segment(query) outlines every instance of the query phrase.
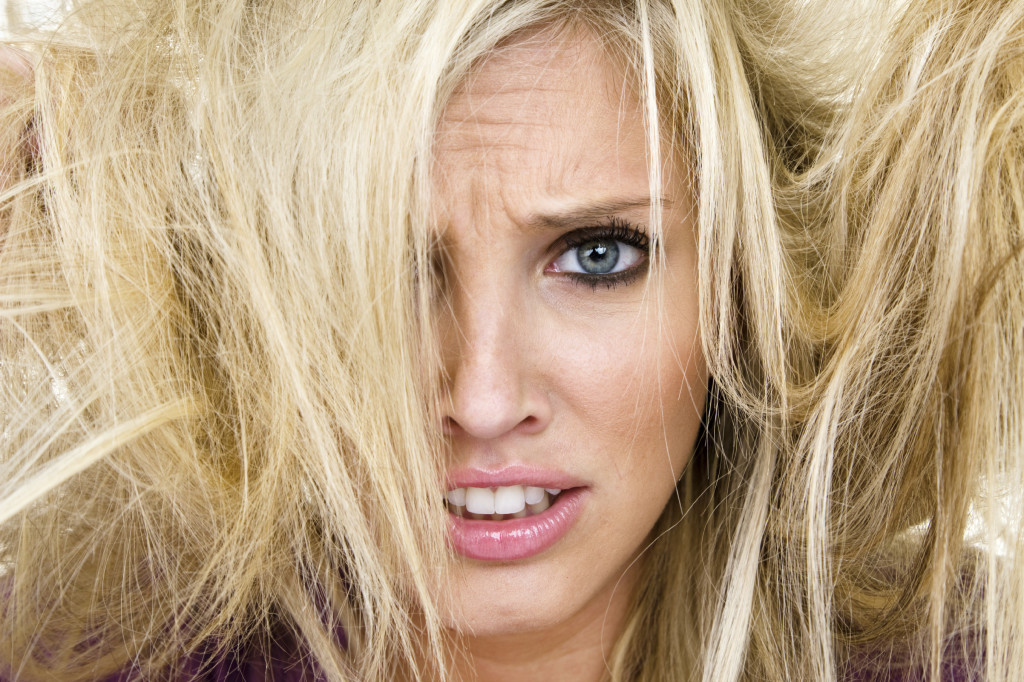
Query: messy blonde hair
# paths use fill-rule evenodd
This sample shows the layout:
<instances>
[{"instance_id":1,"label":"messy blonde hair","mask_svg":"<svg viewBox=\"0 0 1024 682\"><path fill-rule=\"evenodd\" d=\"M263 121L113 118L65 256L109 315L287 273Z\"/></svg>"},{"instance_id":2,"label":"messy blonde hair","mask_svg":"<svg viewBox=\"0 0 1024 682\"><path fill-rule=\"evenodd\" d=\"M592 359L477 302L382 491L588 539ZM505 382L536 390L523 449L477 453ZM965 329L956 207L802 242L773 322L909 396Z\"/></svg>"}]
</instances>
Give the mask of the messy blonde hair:
<instances>
[{"instance_id":1,"label":"messy blonde hair","mask_svg":"<svg viewBox=\"0 0 1024 682\"><path fill-rule=\"evenodd\" d=\"M330 679L388 680L401 669L421 678L444 677L448 646L431 589L446 571L435 392L437 350L432 331L428 172L433 130L448 97L489 50L541 24L587 27L627 66L643 99L655 189L660 140L668 140L691 165L698 208L701 330L713 391L697 453L653 534L633 611L607 665L612 680L830 680L898 669L934 679L957 667L1003 681L1023 665L1024 579L1016 521L1003 508L1023 486L1024 276L1021 263L1024 18L1013 2L918 2L906 12L864 3L842 14L832 2L555 1L364 2L89 0L44 40L28 41L39 59L32 85L9 79L1 129L27 132L5 147L0 284L3 406L0 544L5 599L0 613L0 673L24 679L90 680L130 668L146 679L174 678L183 651L268 650L273 640L291 642Z\"/></svg>"}]
</instances>

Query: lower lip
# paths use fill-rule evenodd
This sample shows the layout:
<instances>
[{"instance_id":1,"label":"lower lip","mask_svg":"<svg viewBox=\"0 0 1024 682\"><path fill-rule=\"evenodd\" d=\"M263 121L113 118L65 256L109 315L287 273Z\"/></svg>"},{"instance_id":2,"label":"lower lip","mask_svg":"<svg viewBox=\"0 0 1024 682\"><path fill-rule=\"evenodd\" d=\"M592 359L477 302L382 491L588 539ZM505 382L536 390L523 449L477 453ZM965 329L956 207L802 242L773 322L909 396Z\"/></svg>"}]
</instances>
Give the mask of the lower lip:
<instances>
[{"instance_id":1,"label":"lower lip","mask_svg":"<svg viewBox=\"0 0 1024 682\"><path fill-rule=\"evenodd\" d=\"M527 558L540 554L559 541L575 523L581 510L584 488L573 488L562 492L551 507L539 514L524 518L499 521L470 519L449 514L451 543L457 553L471 559L494 562L508 562Z\"/></svg>"}]
</instances>

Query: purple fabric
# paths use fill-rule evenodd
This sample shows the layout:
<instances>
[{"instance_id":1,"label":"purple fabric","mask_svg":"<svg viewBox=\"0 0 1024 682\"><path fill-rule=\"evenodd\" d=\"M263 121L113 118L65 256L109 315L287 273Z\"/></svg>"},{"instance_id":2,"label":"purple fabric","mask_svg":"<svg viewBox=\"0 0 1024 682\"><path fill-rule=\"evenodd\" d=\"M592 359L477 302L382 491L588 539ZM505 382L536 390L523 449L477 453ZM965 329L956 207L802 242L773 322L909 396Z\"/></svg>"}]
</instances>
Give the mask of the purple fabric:
<instances>
[{"instance_id":1,"label":"purple fabric","mask_svg":"<svg viewBox=\"0 0 1024 682\"><path fill-rule=\"evenodd\" d=\"M267 647L240 647L216 654L214 647L196 653L182 661L175 682L325 682L326 678L290 636L276 636ZM863 653L852 657L841 677L844 682L923 682L929 678L920 667L905 665L893 656ZM947 649L947 658L943 663L939 679L942 682L983 682L984 655L971 647L964 647L961 637L954 637ZM97 682L144 682L145 678L137 668L132 668ZM17 678L4 678L0 673L0 682L17 682ZM339 633L339 640L344 642L344 633Z\"/></svg>"},{"instance_id":2,"label":"purple fabric","mask_svg":"<svg viewBox=\"0 0 1024 682\"><path fill-rule=\"evenodd\" d=\"M852 657L842 678L844 682L924 682L930 678L921 665L909 665L900 661L898 657L865 654ZM975 638L966 639L962 634L951 638L946 647L937 682L982 682L984 678L985 657L984 651L973 645L979 640Z\"/></svg>"},{"instance_id":3,"label":"purple fabric","mask_svg":"<svg viewBox=\"0 0 1024 682\"><path fill-rule=\"evenodd\" d=\"M181 682L322 682L326 679L301 653L300 649L275 640L267 652L257 650L247 653L232 650L213 659L202 653L189 657L183 664L177 679ZM138 671L129 669L102 682L139 682L143 680Z\"/></svg>"},{"instance_id":4,"label":"purple fabric","mask_svg":"<svg viewBox=\"0 0 1024 682\"><path fill-rule=\"evenodd\" d=\"M278 637L267 647L241 647L218 653L211 646L186 658L180 663L177 673L173 678L177 682L325 682L326 678L303 652L302 648L294 645L291 637ZM103 678L96 682L145 682L146 678L138 668L133 666L114 675ZM0 670L0 682L18 682L18 677L6 676Z\"/></svg>"}]
</instances>

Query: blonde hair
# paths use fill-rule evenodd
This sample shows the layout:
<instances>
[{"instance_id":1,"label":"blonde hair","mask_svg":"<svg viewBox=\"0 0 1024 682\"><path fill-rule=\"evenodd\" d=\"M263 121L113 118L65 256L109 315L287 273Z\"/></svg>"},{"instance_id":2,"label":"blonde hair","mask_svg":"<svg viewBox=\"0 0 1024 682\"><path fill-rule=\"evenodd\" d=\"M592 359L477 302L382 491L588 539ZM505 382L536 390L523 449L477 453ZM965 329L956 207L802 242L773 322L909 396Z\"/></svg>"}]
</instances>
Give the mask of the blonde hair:
<instances>
[{"instance_id":1,"label":"blonde hair","mask_svg":"<svg viewBox=\"0 0 1024 682\"><path fill-rule=\"evenodd\" d=\"M89 680L132 667L147 679L173 678L184 651L266 647L286 636L330 679L444 678L449 646L431 589L446 568L436 416L430 237L426 224L432 133L448 96L486 54L528 29L542 25L587 26L628 66L644 101L652 159L667 138L692 165L699 217L701 331L714 386L697 454L653 534L633 612L608 664L610 679L819 680L898 669L936 678L955 665L1004 681L1023 665L1024 580L1017 520L1002 524L1008 494L1024 489L1024 272L1021 265L1024 11L1013 2L919 2L906 11L863 4L841 15L830 2L555 2L188 2L91 0L32 48L40 54L31 88L11 78L0 130L30 129L37 151L3 159L12 177L0 198L6 227L0 252L0 369L3 373L0 497L1 673L25 679ZM981 542L969 542L970 518L980 519Z\"/></svg>"}]
</instances>

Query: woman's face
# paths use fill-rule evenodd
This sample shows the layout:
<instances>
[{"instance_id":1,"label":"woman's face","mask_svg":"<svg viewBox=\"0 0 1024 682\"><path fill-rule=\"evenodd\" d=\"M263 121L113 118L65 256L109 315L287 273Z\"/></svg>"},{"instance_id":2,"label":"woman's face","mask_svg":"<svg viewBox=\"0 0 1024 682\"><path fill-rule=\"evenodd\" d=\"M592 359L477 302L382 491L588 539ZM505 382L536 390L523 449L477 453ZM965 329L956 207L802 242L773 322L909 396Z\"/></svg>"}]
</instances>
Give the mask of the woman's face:
<instances>
[{"instance_id":1,"label":"woman's face","mask_svg":"<svg viewBox=\"0 0 1024 682\"><path fill-rule=\"evenodd\" d=\"M451 627L477 637L553 631L618 619L629 601L634 571L626 572L641 552L692 451L705 399L706 371L699 345L695 269L694 205L685 164L667 150L663 171L664 278L646 287L653 242L648 233L651 199L641 108L630 78L588 33L542 31L500 49L475 70L449 102L438 130L434 186L439 235L447 255L444 270L450 305L443 322L448 394L443 428L452 445L447 484L453 549L458 557L446 591Z\"/></svg>"}]
</instances>

